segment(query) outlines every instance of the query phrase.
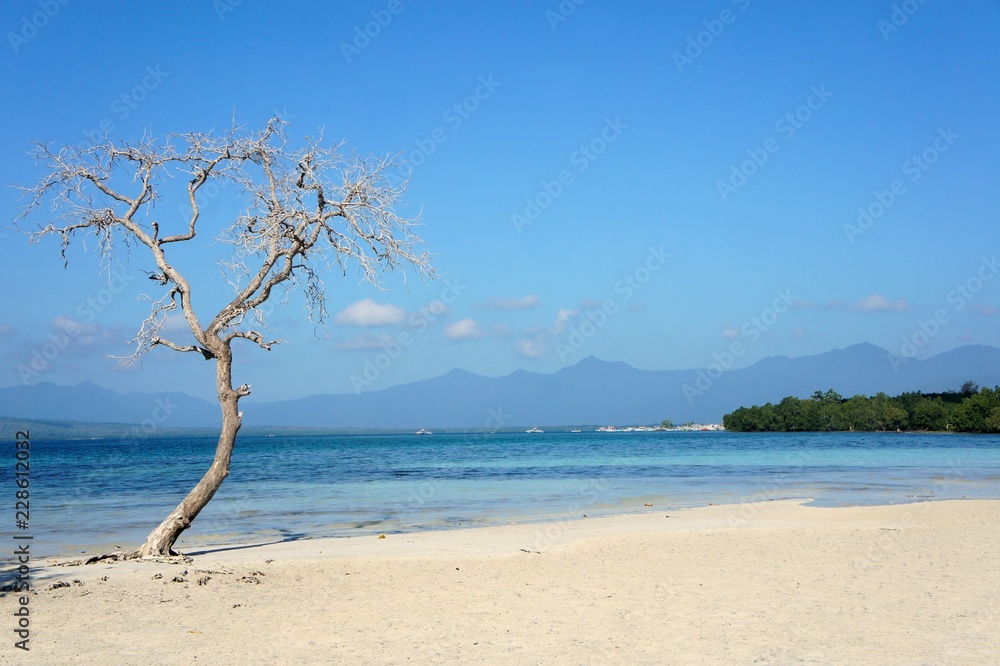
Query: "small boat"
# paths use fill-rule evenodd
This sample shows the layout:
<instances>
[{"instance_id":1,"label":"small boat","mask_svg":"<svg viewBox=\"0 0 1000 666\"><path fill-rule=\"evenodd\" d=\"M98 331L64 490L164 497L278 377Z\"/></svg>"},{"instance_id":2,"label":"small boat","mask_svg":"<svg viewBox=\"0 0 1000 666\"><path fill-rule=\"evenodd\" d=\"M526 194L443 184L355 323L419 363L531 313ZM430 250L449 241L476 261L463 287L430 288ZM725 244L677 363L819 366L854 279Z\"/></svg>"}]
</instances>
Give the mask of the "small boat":
<instances>
[{"instance_id":1,"label":"small boat","mask_svg":"<svg viewBox=\"0 0 1000 666\"><path fill-rule=\"evenodd\" d=\"M432 432L422 428L420 430L416 431L415 435L429 435L433 434Z\"/></svg>"},{"instance_id":2,"label":"small boat","mask_svg":"<svg viewBox=\"0 0 1000 666\"><path fill-rule=\"evenodd\" d=\"M583 432L579 429L573 429L569 432L574 433L578 433Z\"/></svg>"},{"instance_id":3,"label":"small boat","mask_svg":"<svg viewBox=\"0 0 1000 666\"><path fill-rule=\"evenodd\" d=\"M536 427L527 430L524 432L533 434L540 433L544 433L544 431Z\"/></svg>"}]
</instances>

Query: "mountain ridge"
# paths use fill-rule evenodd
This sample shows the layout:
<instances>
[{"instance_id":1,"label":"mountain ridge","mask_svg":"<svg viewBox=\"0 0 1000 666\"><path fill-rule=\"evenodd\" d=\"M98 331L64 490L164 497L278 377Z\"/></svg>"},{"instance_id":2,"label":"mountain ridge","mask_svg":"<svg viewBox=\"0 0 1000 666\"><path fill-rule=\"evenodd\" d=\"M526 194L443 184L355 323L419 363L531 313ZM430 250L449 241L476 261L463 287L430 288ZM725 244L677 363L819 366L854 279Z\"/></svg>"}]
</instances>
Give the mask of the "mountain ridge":
<instances>
[{"instance_id":1,"label":"mountain ridge","mask_svg":"<svg viewBox=\"0 0 1000 666\"><path fill-rule=\"evenodd\" d=\"M922 360L893 361L888 351L866 342L818 354L800 357L772 356L743 368L724 370L721 366L682 370L641 370L621 361L604 361L591 355L547 375L520 369L499 377L488 377L457 368L433 378L362 393L319 393L288 400L259 402L249 399L243 402L245 427L389 429L501 427L595 423L618 424L656 423L666 418L676 421L720 422L722 415L739 407L778 401L785 396L808 397L814 391L832 389L844 395L952 390L968 379L986 386L1000 385L1000 349L983 345L968 345ZM219 425L219 405L178 392L151 393L141 392L118 393L87 380L71 387L47 383L0 388L0 416L5 417L142 424L145 428L168 427L204 428Z\"/></svg>"}]
</instances>

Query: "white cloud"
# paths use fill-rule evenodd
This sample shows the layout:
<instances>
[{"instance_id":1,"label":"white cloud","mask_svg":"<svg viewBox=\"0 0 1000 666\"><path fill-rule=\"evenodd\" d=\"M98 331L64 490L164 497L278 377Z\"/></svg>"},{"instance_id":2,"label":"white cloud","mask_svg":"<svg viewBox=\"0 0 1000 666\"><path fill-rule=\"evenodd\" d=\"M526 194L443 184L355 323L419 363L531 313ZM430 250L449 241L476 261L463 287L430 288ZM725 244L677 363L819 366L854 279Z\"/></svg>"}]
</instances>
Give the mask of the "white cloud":
<instances>
[{"instance_id":1,"label":"white cloud","mask_svg":"<svg viewBox=\"0 0 1000 666\"><path fill-rule=\"evenodd\" d=\"M904 298L893 301L879 294L871 294L854 303L850 303L841 299L832 299L825 303L797 300L792 303L792 309L817 309L835 311L883 312L901 312L909 310L910 306Z\"/></svg>"},{"instance_id":2,"label":"white cloud","mask_svg":"<svg viewBox=\"0 0 1000 666\"><path fill-rule=\"evenodd\" d=\"M528 310L533 309L541 305L541 299L536 295L531 294L518 298L508 298L496 297L478 305L485 308L503 310Z\"/></svg>"},{"instance_id":3,"label":"white cloud","mask_svg":"<svg viewBox=\"0 0 1000 666\"><path fill-rule=\"evenodd\" d=\"M444 332L445 336L451 340L456 341L475 339L483 337L484 333L480 325L471 318L464 318L445 327Z\"/></svg>"},{"instance_id":4,"label":"white cloud","mask_svg":"<svg viewBox=\"0 0 1000 666\"><path fill-rule=\"evenodd\" d=\"M367 298L351 304L335 315L335 324L365 327L393 325L402 323L406 316L405 310L392 304L377 304L373 299Z\"/></svg>"},{"instance_id":5,"label":"white cloud","mask_svg":"<svg viewBox=\"0 0 1000 666\"><path fill-rule=\"evenodd\" d=\"M557 312L553 325L554 332L558 334L562 333L566 328L569 322L575 319L579 316L579 312L574 310L562 309Z\"/></svg>"},{"instance_id":6,"label":"white cloud","mask_svg":"<svg viewBox=\"0 0 1000 666\"><path fill-rule=\"evenodd\" d=\"M530 359L537 359L546 353L547 347L543 336L537 336L534 338L523 338L516 343L515 347L520 355Z\"/></svg>"},{"instance_id":7,"label":"white cloud","mask_svg":"<svg viewBox=\"0 0 1000 666\"><path fill-rule=\"evenodd\" d=\"M904 311L910 308L904 299L900 299L895 301L891 301L882 295L872 294L861 299L854 307L863 312Z\"/></svg>"},{"instance_id":8,"label":"white cloud","mask_svg":"<svg viewBox=\"0 0 1000 666\"><path fill-rule=\"evenodd\" d=\"M111 347L124 343L126 339L122 326L105 327L99 323L83 323L59 314L50 321L51 333L63 340L59 345L62 349L62 354L67 356L78 355L88 355L96 351L107 352Z\"/></svg>"},{"instance_id":9,"label":"white cloud","mask_svg":"<svg viewBox=\"0 0 1000 666\"><path fill-rule=\"evenodd\" d=\"M185 333L190 334L191 330L184 315L179 313L175 313L167 316L163 326L160 330L165 333Z\"/></svg>"}]
</instances>

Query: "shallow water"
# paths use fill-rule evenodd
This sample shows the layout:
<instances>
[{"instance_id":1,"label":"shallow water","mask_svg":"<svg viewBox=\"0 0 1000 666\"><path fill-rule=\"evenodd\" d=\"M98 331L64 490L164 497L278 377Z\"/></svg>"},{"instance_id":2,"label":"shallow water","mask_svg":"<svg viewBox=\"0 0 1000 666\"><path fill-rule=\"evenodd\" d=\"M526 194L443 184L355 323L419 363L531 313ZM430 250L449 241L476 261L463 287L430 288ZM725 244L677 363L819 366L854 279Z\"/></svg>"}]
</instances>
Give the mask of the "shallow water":
<instances>
[{"instance_id":1,"label":"shallow water","mask_svg":"<svg viewBox=\"0 0 1000 666\"><path fill-rule=\"evenodd\" d=\"M659 511L699 505L807 497L822 505L887 504L931 499L1000 498L1000 436L875 433L741 433L703 432L585 433L310 436L240 437L231 473L217 495L178 544L184 550L237 541L269 541L321 536L347 536L644 511L648 501ZM215 438L181 438L123 442L115 440L31 441L31 530L36 555L69 554L116 546L134 548L198 480L211 461ZM12 465L4 465L0 486L13 488Z\"/></svg>"}]
</instances>

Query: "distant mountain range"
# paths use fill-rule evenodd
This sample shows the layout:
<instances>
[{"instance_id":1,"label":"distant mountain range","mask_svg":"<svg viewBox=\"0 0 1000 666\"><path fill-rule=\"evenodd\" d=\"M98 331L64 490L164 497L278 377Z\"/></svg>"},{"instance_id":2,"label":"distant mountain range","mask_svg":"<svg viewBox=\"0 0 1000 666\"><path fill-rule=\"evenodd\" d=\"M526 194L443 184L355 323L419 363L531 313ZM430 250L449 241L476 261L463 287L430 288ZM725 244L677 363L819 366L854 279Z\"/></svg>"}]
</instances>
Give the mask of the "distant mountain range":
<instances>
[{"instance_id":1,"label":"distant mountain range","mask_svg":"<svg viewBox=\"0 0 1000 666\"><path fill-rule=\"evenodd\" d=\"M650 371L636 369L622 362L605 362L592 357L548 375L521 370L495 379L457 369L436 378L359 394L319 394L293 400L273 402L243 401L244 425L374 429L463 428L589 424L653 424L669 418L675 422L719 422L724 414L742 406L777 401L788 395L808 398L814 391L832 389L846 396L884 392L891 395L914 390L933 392L957 388L968 379L989 387L1000 385L1000 349L986 346L965 346L927 359L893 363L888 351L870 344L859 344L844 349L798 358L770 357L745 368L720 372L718 367L707 370ZM120 393L86 382L71 387L48 383L0 388L0 417L142 424L175 428L212 427L219 423L219 408L215 404L180 393Z\"/></svg>"}]
</instances>

